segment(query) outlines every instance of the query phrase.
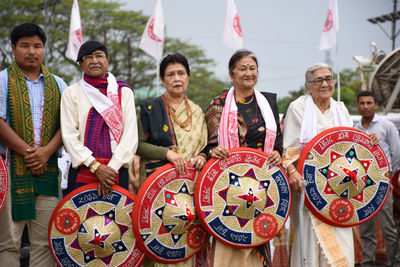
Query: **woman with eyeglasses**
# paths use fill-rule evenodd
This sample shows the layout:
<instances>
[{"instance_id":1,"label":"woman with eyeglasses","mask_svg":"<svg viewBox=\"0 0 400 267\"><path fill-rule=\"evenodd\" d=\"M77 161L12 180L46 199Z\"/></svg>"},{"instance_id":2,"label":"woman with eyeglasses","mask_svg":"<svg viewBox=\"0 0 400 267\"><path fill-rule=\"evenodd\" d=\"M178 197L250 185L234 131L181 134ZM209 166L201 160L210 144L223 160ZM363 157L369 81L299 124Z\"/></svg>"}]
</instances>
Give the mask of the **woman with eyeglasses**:
<instances>
[{"instance_id":1,"label":"woman with eyeglasses","mask_svg":"<svg viewBox=\"0 0 400 267\"><path fill-rule=\"evenodd\" d=\"M283 143L284 147L283 166L287 168L287 172L292 190L292 206L290 218L293 225L295 234L292 247L291 258L291 266L301 266L301 255L300 232L302 230L304 238L302 244L305 248L305 266L315 267L322 266L354 266L354 253L352 227L345 228L335 227L327 224L314 217L305 207L303 210L303 229L298 229L299 221L299 202L300 196L303 190L302 185L304 178L296 169L296 164L301 152L309 141L319 133L332 127L339 126L346 126L351 127L353 123L348 111L343 103L335 101L332 97L335 89L335 81L331 70L328 65L321 63L317 63L308 68L305 75L305 85L307 90L307 94L300 97L291 103L287 111L286 116L283 133Z\"/></svg>"}]
</instances>

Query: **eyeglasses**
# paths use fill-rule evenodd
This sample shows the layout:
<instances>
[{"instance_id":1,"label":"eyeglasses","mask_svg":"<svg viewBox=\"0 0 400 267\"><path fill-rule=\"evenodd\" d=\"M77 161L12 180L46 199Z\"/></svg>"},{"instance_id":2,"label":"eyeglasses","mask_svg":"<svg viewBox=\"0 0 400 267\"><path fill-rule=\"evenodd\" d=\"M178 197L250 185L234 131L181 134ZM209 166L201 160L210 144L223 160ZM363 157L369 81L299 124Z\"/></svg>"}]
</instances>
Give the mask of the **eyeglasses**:
<instances>
[{"instance_id":1,"label":"eyeglasses","mask_svg":"<svg viewBox=\"0 0 400 267\"><path fill-rule=\"evenodd\" d=\"M318 78L314 80L313 80L309 82L314 82L317 86L321 86L322 85L324 81L328 84L333 84L335 80L333 76L328 76L324 78Z\"/></svg>"},{"instance_id":2,"label":"eyeglasses","mask_svg":"<svg viewBox=\"0 0 400 267\"><path fill-rule=\"evenodd\" d=\"M104 60L106 58L106 54L104 53L97 53L93 55L93 54L83 56L82 59L85 61L90 61L94 59L95 57L98 60Z\"/></svg>"}]
</instances>

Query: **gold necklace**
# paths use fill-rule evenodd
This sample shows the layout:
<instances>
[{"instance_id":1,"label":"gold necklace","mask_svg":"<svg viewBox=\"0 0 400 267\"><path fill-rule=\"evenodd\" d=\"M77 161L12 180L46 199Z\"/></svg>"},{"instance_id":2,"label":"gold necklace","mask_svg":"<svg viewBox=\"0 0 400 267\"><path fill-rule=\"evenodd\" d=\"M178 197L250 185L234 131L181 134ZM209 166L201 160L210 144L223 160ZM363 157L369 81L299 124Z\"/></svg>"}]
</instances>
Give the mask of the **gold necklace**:
<instances>
[{"instance_id":1,"label":"gold necklace","mask_svg":"<svg viewBox=\"0 0 400 267\"><path fill-rule=\"evenodd\" d=\"M254 94L253 94L250 100L246 102L245 99L245 98L240 99L238 102L242 104L248 104L252 102L254 98Z\"/></svg>"},{"instance_id":2,"label":"gold necklace","mask_svg":"<svg viewBox=\"0 0 400 267\"><path fill-rule=\"evenodd\" d=\"M169 112L173 120L182 128L186 131L188 132L191 131L192 123L192 114L193 114L188 100L186 96L184 94L184 98L187 114L188 112L188 116L187 119L183 122L179 121L179 120L176 115L168 98L164 94L165 101L167 105ZM185 129L189 126L191 126L187 129Z\"/></svg>"}]
</instances>

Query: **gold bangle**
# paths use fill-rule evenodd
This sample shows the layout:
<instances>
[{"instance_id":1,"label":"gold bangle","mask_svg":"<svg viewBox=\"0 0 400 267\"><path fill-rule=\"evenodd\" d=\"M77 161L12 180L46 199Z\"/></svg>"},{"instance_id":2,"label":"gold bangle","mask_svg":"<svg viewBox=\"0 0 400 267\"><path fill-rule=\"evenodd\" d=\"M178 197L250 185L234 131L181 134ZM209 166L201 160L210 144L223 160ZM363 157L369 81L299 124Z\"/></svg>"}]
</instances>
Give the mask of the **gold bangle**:
<instances>
[{"instance_id":1,"label":"gold bangle","mask_svg":"<svg viewBox=\"0 0 400 267\"><path fill-rule=\"evenodd\" d=\"M90 166L90 170L92 173L96 173L95 172L101 164L100 162L96 162Z\"/></svg>"},{"instance_id":2,"label":"gold bangle","mask_svg":"<svg viewBox=\"0 0 400 267\"><path fill-rule=\"evenodd\" d=\"M288 174L290 175L294 173L294 172L298 169L294 168L290 171L289 172Z\"/></svg>"}]
</instances>

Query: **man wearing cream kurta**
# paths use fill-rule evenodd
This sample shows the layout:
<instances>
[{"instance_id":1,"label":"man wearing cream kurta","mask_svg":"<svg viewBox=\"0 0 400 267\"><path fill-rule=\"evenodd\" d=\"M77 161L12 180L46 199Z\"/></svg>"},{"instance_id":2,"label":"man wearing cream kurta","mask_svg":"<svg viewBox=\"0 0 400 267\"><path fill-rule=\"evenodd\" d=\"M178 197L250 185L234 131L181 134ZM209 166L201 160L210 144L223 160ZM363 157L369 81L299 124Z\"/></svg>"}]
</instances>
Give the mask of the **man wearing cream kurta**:
<instances>
[{"instance_id":1,"label":"man wearing cream kurta","mask_svg":"<svg viewBox=\"0 0 400 267\"><path fill-rule=\"evenodd\" d=\"M293 191L293 199L291 213L291 221L294 228L294 237L291 255L291 266L301 266L301 245L304 246L305 256L305 266L311 267L326 266L354 266L354 251L352 233L352 228L341 228L328 225L313 216L309 210L305 207L301 212L303 212L303 229L299 229L299 206L300 195L303 190L301 183L304 179L296 169L296 165L302 149L315 135L327 129L337 126L352 126L352 120L346 108L343 103L334 101L332 97L334 90L334 79L330 68L325 64L320 63L312 66L306 71L306 81L307 95L300 97L290 104L287 113L283 133L284 157L283 164L287 169L290 184ZM303 244L300 244L300 231L303 231Z\"/></svg>"},{"instance_id":2,"label":"man wearing cream kurta","mask_svg":"<svg viewBox=\"0 0 400 267\"><path fill-rule=\"evenodd\" d=\"M98 194L105 196L110 192L112 186L116 184L128 189L128 169L133 161L133 156L136 151L138 141L134 95L132 89L126 84L116 79L107 69L109 60L106 47L102 43L95 41L88 41L80 47L77 60L84 74L80 81L66 89L61 101L61 128L64 147L71 156L72 166L69 173L68 184L68 192L87 183L98 183Z\"/></svg>"}]
</instances>

